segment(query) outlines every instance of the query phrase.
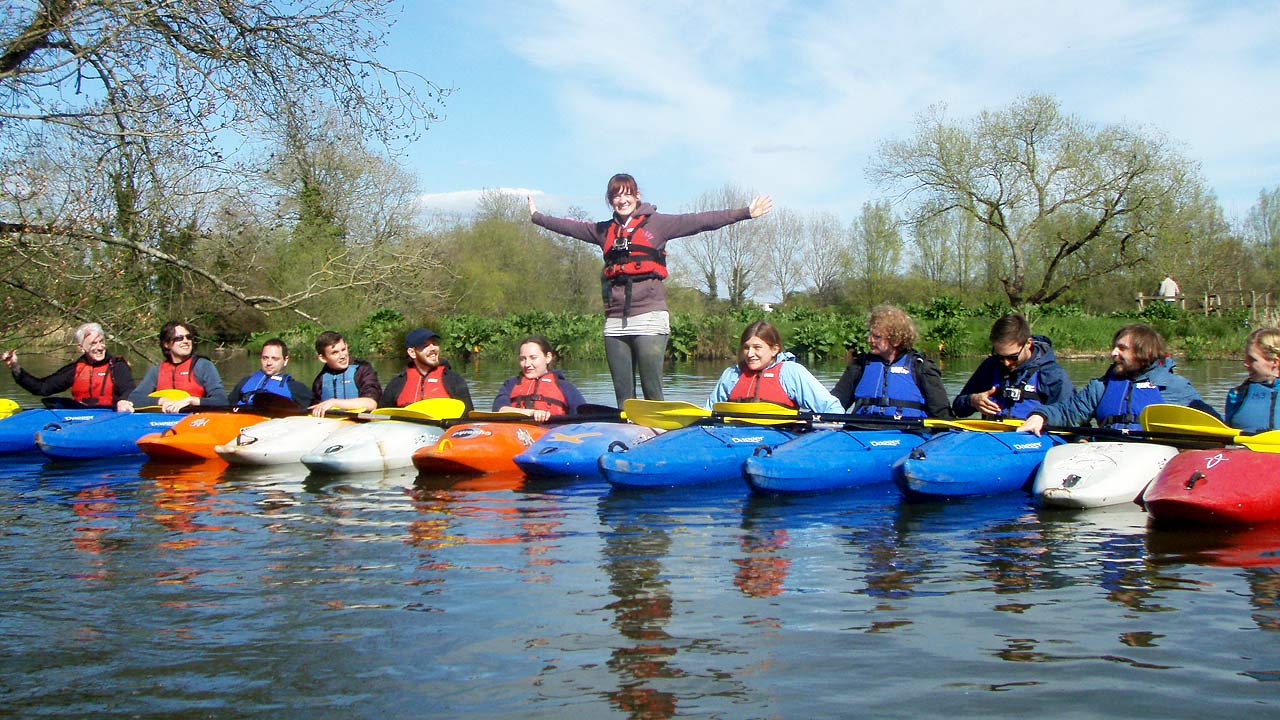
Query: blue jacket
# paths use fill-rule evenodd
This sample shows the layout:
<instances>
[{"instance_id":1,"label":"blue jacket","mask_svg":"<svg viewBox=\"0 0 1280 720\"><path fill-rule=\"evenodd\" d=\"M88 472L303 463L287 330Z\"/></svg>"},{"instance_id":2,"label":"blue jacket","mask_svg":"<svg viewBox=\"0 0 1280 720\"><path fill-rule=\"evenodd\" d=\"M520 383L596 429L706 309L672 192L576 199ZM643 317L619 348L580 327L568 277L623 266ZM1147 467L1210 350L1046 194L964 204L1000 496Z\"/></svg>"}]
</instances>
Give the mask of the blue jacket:
<instances>
[{"instance_id":1,"label":"blue jacket","mask_svg":"<svg viewBox=\"0 0 1280 720\"><path fill-rule=\"evenodd\" d=\"M1228 425L1249 432L1262 432L1280 428L1280 403L1277 403L1280 393L1274 381L1269 383L1247 381L1227 393L1224 418Z\"/></svg>"},{"instance_id":2,"label":"blue jacket","mask_svg":"<svg viewBox=\"0 0 1280 720\"><path fill-rule=\"evenodd\" d=\"M1032 413L1044 416L1048 425L1063 426L1086 426L1093 418L1106 389L1106 384L1114 379L1110 370L1104 376L1090 380L1084 387L1062 402L1045 405ZM1150 366L1132 380L1136 383L1151 382L1159 391L1163 403L1187 406L1218 416L1217 412L1207 405L1188 380L1173 373L1175 364L1171 358L1166 358Z\"/></svg>"},{"instance_id":3,"label":"blue jacket","mask_svg":"<svg viewBox=\"0 0 1280 720\"><path fill-rule=\"evenodd\" d=\"M991 398L1005 409L1007 417L1024 418L1036 409L1035 404L1045 405L1059 403L1071 396L1075 389L1065 371L1058 363L1050 340L1043 336L1032 336L1031 356L1022 364L1010 371L996 358L988 357L980 364L952 403L952 409L956 417L967 417L976 412L968 400L971 394L989 391L994 386L1000 390ZM1034 382L1035 390L1033 397L1025 397L1016 403L1001 395L1007 387L1025 389L1029 381Z\"/></svg>"}]
</instances>

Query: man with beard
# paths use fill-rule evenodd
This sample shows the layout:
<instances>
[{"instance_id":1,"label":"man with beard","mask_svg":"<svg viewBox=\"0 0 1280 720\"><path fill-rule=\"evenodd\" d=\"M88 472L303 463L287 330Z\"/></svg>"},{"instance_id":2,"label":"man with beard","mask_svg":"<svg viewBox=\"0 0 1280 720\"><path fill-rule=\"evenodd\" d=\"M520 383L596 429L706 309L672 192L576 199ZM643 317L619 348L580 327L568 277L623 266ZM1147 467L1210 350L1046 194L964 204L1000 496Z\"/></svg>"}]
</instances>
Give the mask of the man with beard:
<instances>
[{"instance_id":1,"label":"man with beard","mask_svg":"<svg viewBox=\"0 0 1280 720\"><path fill-rule=\"evenodd\" d=\"M1218 416L1186 379L1173 374L1174 363L1167 355L1163 339L1155 329L1146 324L1134 323L1120 328L1113 337L1112 366L1104 376L1094 379L1063 402L1043 406L1033 412L1018 430L1039 434L1046 425L1063 426L1086 425L1091 418L1100 428L1117 429L1141 429L1138 419L1143 409L1149 405L1161 403L1183 405Z\"/></svg>"},{"instance_id":2,"label":"man with beard","mask_svg":"<svg viewBox=\"0 0 1280 720\"><path fill-rule=\"evenodd\" d=\"M383 393L380 407L403 407L420 400L432 398L453 398L464 402L466 412L472 411L473 406L467 383L460 374L451 370L448 362L440 357L439 335L424 328L416 328L407 333L405 343L409 366L390 380Z\"/></svg>"},{"instance_id":3,"label":"man with beard","mask_svg":"<svg viewBox=\"0 0 1280 720\"><path fill-rule=\"evenodd\" d=\"M130 368L124 357L108 355L104 332L99 323L85 323L75 330L75 341L82 353L81 357L44 378L37 378L21 368L16 350L7 351L0 357L9 367L16 382L27 391L39 396L48 396L70 389L73 400L86 406L114 408L122 398L127 398L136 386Z\"/></svg>"}]
</instances>

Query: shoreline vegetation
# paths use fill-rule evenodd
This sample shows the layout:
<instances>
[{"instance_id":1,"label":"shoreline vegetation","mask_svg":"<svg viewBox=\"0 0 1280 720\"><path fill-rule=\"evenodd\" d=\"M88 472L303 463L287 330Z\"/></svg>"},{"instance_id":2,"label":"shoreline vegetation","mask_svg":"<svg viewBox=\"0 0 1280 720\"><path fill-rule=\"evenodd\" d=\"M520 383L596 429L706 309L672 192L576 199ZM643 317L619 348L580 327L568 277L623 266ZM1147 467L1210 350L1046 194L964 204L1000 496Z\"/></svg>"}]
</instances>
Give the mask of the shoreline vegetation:
<instances>
[{"instance_id":1,"label":"shoreline vegetation","mask_svg":"<svg viewBox=\"0 0 1280 720\"><path fill-rule=\"evenodd\" d=\"M407 318L396 310L384 308L371 313L353 327L338 327L356 355L363 357L400 357L406 331L425 325L441 335L443 355L459 363L495 359L508 363L513 346L529 334L545 334L567 359L603 360L602 315L595 313L533 311L500 317L459 314ZM1050 337L1058 357L1073 359L1103 358L1110 353L1112 335L1122 324L1139 321L1150 323L1165 337L1170 352L1180 360L1235 359L1252 326L1247 310L1231 309L1208 315L1156 302L1139 311L1090 314L1071 304L1020 308L1031 321L1034 334ZM765 308L749 303L714 313L672 312L668 359L676 362L722 360L734 357L736 337L743 325L757 319L767 319L781 329L785 347L805 362L816 363L844 359L851 353L866 351L866 309ZM1012 309L994 302L973 308L946 296L923 303L909 303L903 306L916 322L921 338L916 348L937 359L975 357L989 353L987 336L993 320ZM308 323L260 331L239 339L201 338L204 353L227 357L239 352L252 354L270 337L284 338L295 356L308 355L316 336L325 328ZM51 333L25 346L27 353L58 353L68 342L68 331Z\"/></svg>"}]
</instances>

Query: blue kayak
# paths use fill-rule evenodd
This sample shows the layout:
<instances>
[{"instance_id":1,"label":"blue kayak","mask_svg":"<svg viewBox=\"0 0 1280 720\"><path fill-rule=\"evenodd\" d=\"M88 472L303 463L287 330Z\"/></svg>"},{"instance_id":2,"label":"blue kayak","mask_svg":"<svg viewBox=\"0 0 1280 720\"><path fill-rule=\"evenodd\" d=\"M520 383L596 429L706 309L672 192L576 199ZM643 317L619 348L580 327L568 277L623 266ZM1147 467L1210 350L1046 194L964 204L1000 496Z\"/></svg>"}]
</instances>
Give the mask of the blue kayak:
<instances>
[{"instance_id":1,"label":"blue kayak","mask_svg":"<svg viewBox=\"0 0 1280 720\"><path fill-rule=\"evenodd\" d=\"M873 430L821 430L801 435L770 450L761 450L745 461L742 472L753 490L770 493L816 492L893 482L893 464L925 441L928 436L920 432L897 429Z\"/></svg>"},{"instance_id":2,"label":"blue kayak","mask_svg":"<svg viewBox=\"0 0 1280 720\"><path fill-rule=\"evenodd\" d=\"M53 424L65 425L86 421L115 411L104 408L58 409L47 409L39 408L25 410L6 418L0 420L0 454L5 454L36 451L35 434L47 426Z\"/></svg>"},{"instance_id":3,"label":"blue kayak","mask_svg":"<svg viewBox=\"0 0 1280 720\"><path fill-rule=\"evenodd\" d=\"M587 422L558 426L546 433L525 450L513 458L517 466L528 475L538 477L563 476L599 476L599 458L618 442L622 445L618 449L629 448L654 438L660 431L653 428L623 422Z\"/></svg>"},{"instance_id":4,"label":"blue kayak","mask_svg":"<svg viewBox=\"0 0 1280 720\"><path fill-rule=\"evenodd\" d=\"M1065 442L1061 437L1014 432L952 432L937 434L914 449L895 465L895 481L908 497L916 499L936 499L995 494L1028 488L1048 450Z\"/></svg>"},{"instance_id":5,"label":"blue kayak","mask_svg":"<svg viewBox=\"0 0 1280 720\"><path fill-rule=\"evenodd\" d=\"M38 448L49 457L57 459L85 459L115 457L142 453L136 441L146 434L165 431L187 416L179 413L138 412L134 413L111 413L82 422L67 425L55 424L40 430L35 437Z\"/></svg>"},{"instance_id":6,"label":"blue kayak","mask_svg":"<svg viewBox=\"0 0 1280 720\"><path fill-rule=\"evenodd\" d=\"M624 451L618 448L599 457L599 467L606 480L617 487L643 487L703 484L742 479L742 464L760 446L774 447L791 439L796 434L766 426L744 425L694 425L670 431Z\"/></svg>"}]
</instances>

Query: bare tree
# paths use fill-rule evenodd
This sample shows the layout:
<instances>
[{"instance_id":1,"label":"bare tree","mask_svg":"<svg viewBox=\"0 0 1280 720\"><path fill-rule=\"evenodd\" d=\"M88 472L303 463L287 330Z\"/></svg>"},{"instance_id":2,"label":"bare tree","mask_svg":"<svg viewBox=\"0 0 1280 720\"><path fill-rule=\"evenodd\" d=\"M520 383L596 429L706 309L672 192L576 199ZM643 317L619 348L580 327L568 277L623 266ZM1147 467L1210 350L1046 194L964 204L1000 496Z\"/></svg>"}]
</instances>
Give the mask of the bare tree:
<instances>
[{"instance_id":1,"label":"bare tree","mask_svg":"<svg viewBox=\"0 0 1280 720\"><path fill-rule=\"evenodd\" d=\"M1162 136L1122 126L1095 128L1062 112L1052 97L1032 94L1002 111L985 112L966 124L950 123L939 106L920 116L913 139L883 144L869 174L885 185L899 188L904 196L922 199L908 220L916 224L954 209L965 213L992 230L1002 241L1007 259L1000 283L1012 304L1049 302L1073 285L1144 261L1158 244L1188 192L1199 186L1195 166L1178 155ZM1072 256L1094 244L1106 245L1108 262L1071 263Z\"/></svg>"},{"instance_id":2,"label":"bare tree","mask_svg":"<svg viewBox=\"0 0 1280 720\"><path fill-rule=\"evenodd\" d=\"M902 241L897 221L887 200L863 203L860 214L853 222L850 233L853 238L852 251L854 278L860 282L864 301L870 304L882 301L884 297L884 288L889 279L897 275L901 261Z\"/></svg>"},{"instance_id":3,"label":"bare tree","mask_svg":"<svg viewBox=\"0 0 1280 720\"><path fill-rule=\"evenodd\" d=\"M835 302L842 281L848 273L851 260L849 234L837 216L829 212L821 212L810 215L806 220L801 251L798 255L803 274L817 297L824 302Z\"/></svg>"},{"instance_id":4,"label":"bare tree","mask_svg":"<svg viewBox=\"0 0 1280 720\"><path fill-rule=\"evenodd\" d=\"M777 289L779 301L784 301L803 286L803 271L801 263L805 225L801 217L788 209L779 209L760 221L762 231L760 240L762 253L764 257L767 277L771 286Z\"/></svg>"},{"instance_id":5,"label":"bare tree","mask_svg":"<svg viewBox=\"0 0 1280 720\"><path fill-rule=\"evenodd\" d=\"M0 2L0 176L8 179L0 190L0 280L29 299L25 320L57 313L112 313L120 322L147 323L158 308L147 297L189 280L207 285L243 306L264 310L287 309L303 314L301 302L315 293L381 282L382 262L369 266L370 256L333 258L312 274L302 295L255 291L225 264L230 241L216 234L229 226L219 214L231 209L240 221L270 216L228 201L245 177L225 150L260 142L264 130L297 113L299 95L317 100L309 106L338 111L350 136L394 145L407 142L434 120L446 91L413 74L388 69L373 56L389 26L388 7L377 0L328 0L300 5L283 0L245 0L235 2L120 0ZM388 231L377 222L360 226L372 236Z\"/></svg>"}]
</instances>

